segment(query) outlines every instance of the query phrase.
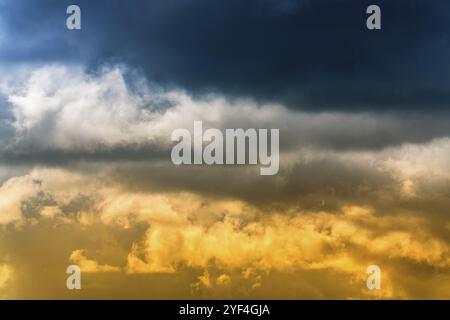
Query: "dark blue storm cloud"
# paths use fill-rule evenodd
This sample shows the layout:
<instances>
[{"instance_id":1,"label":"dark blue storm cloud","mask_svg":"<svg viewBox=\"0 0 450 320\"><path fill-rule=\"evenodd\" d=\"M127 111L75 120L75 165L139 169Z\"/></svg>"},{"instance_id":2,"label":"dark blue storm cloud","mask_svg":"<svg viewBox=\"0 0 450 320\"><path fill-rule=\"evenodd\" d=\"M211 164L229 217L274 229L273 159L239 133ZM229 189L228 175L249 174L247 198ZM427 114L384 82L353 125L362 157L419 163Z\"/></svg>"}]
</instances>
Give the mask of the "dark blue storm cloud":
<instances>
[{"instance_id":1,"label":"dark blue storm cloud","mask_svg":"<svg viewBox=\"0 0 450 320\"><path fill-rule=\"evenodd\" d=\"M93 70L104 64L122 63L140 71L150 80L160 84L180 87L194 94L217 92L230 97L250 97L258 101L283 103L290 108L316 110L377 110L416 111L447 110L450 99L450 1L404 0L389 1L341 0L230 0L222 1L200 0L157 0L149 1L89 0L40 0L2 0L0 4L0 64L27 63L84 63ZM66 9L69 4L78 4L82 11L82 31L68 31L65 26ZM366 28L366 9L369 4L378 4L382 11L382 30L370 31Z\"/></svg>"}]
</instances>

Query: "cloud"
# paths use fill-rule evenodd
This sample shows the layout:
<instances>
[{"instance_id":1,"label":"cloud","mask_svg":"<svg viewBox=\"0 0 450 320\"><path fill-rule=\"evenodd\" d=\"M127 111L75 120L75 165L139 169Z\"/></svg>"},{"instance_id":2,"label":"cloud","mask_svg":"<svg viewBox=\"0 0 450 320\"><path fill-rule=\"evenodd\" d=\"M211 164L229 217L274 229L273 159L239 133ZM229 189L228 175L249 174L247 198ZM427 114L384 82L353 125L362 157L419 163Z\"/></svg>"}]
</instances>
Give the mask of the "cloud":
<instances>
[{"instance_id":1,"label":"cloud","mask_svg":"<svg viewBox=\"0 0 450 320\"><path fill-rule=\"evenodd\" d=\"M120 69L109 70L98 77L91 77L79 69L70 69L60 66L49 66L33 71L24 86L12 91L8 98L13 107L13 112L15 119L14 125L18 138L27 141L31 146L35 143L43 149L48 149L54 146L62 150L99 148L124 143L130 144L144 140L150 133L145 125L150 121L148 112L143 109L143 102L138 95L132 95L128 90Z\"/></svg>"},{"instance_id":2,"label":"cloud","mask_svg":"<svg viewBox=\"0 0 450 320\"><path fill-rule=\"evenodd\" d=\"M231 280L230 276L229 276L226 274L223 274L219 275L216 279L216 283L219 285L226 285L230 284Z\"/></svg>"},{"instance_id":3,"label":"cloud","mask_svg":"<svg viewBox=\"0 0 450 320\"><path fill-rule=\"evenodd\" d=\"M22 218L21 202L31 195L37 193L39 187L28 177L24 178L12 178L7 181L1 185L0 190L1 197L0 198L0 224L7 224L20 221Z\"/></svg>"},{"instance_id":4,"label":"cloud","mask_svg":"<svg viewBox=\"0 0 450 320\"><path fill-rule=\"evenodd\" d=\"M47 65L35 68L13 70L1 86L3 94L8 102L7 110L14 116L9 120L5 119L0 156L4 162L25 162L62 163L85 158L95 160L131 159L138 160L147 159L166 160L171 147L170 134L175 128L192 128L194 120L203 120L205 127L228 128L280 128L281 152L288 153L294 150L310 148L328 150L378 150L407 143L426 143L434 139L448 136L450 126L447 114L435 113L430 114L414 113L406 116L398 113L375 114L371 113L328 112L312 113L292 111L280 105L265 104L261 105L252 100L229 100L222 96L211 94L201 97L194 97L180 90L166 90L149 82L125 66L107 67L97 73L89 73L80 66ZM423 125L430 129L422 130Z\"/></svg>"},{"instance_id":5,"label":"cloud","mask_svg":"<svg viewBox=\"0 0 450 320\"><path fill-rule=\"evenodd\" d=\"M435 239L425 234L410 233L407 226L419 222L414 218L404 218L404 227L400 227L395 218L375 218L369 209L353 207L342 208L342 214L336 215L324 212L312 214L305 212L291 216L272 214L247 223L238 218L227 217L210 225L196 223L171 226L153 223L147 233L141 249L134 247L129 257L128 272L143 272L142 263L136 271L134 265L137 254L144 254L147 265L146 272L159 272L163 270L176 270L177 266L184 264L190 267L207 268L212 260L217 269L228 271L238 269L243 271L250 268L258 272L267 272L273 269L280 271L293 271L299 269L330 269L341 272L356 272L364 266L364 255L394 258L402 258L446 269L449 263L449 246L443 241ZM349 250L352 246L359 253L349 256ZM393 231L385 231L379 226L384 226L388 230L393 227ZM227 239L225 244L222 239Z\"/></svg>"},{"instance_id":6,"label":"cloud","mask_svg":"<svg viewBox=\"0 0 450 320\"><path fill-rule=\"evenodd\" d=\"M11 267L10 266L6 264L2 264L1 266L0 264L0 288L3 288L13 276L13 271Z\"/></svg>"},{"instance_id":7,"label":"cloud","mask_svg":"<svg viewBox=\"0 0 450 320\"><path fill-rule=\"evenodd\" d=\"M89 273L104 272L119 272L120 268L116 266L112 266L107 264L99 264L97 261L89 259L83 254L85 254L84 250L76 250L71 253L69 260L80 267L81 272Z\"/></svg>"},{"instance_id":8,"label":"cloud","mask_svg":"<svg viewBox=\"0 0 450 320\"><path fill-rule=\"evenodd\" d=\"M312 208L300 202L293 205L287 202L282 206L271 205L263 209L249 202L230 197L220 198L193 192L131 191L99 172L84 175L59 169L35 169L28 176L11 178L18 190L20 184L25 191L40 180L38 193L48 196L35 198L32 193L27 196L43 204L34 206L36 213L32 218L22 214L23 220L8 232L8 238L15 239L24 228L33 240L39 229L42 237L58 237L62 229L75 236L70 242L72 249L55 249L61 262L79 264L82 270L92 274L113 272L123 274L125 283L143 275L158 277L178 277L188 271L192 295L233 296L233 292L247 292L242 296L254 297L279 275L305 276L310 280L309 284L317 290L331 277L341 277L341 281L335 284L349 297L370 297L374 294L367 291L364 286L367 266L376 263L383 269L383 290L378 297L391 298L432 297L431 289L425 285L423 294L418 293L405 281L417 270L433 284L437 276L447 280L450 257L447 217L442 215L438 220L433 206L420 208L422 213L404 204L417 201L409 195L402 200L394 196L395 202L384 201L384 212L374 198L366 198L364 207L355 201L342 199L342 204L332 210L325 206ZM6 253L15 269L16 256L9 245L4 244L2 250ZM312 297L312 291L306 291L284 297ZM17 198L15 206L23 209L23 201L30 203L30 199ZM114 232L104 231L111 236L104 238L102 228L114 228ZM322 280L314 280L317 273L322 275ZM45 199L52 199L51 210ZM400 184L396 186L399 193L403 189ZM266 297L271 296L268 291L264 291ZM322 196L317 189L317 199ZM386 186L379 185L380 192ZM87 234L91 240L83 240ZM104 291L109 287L105 282ZM141 228L141 232L132 231Z\"/></svg>"},{"instance_id":9,"label":"cloud","mask_svg":"<svg viewBox=\"0 0 450 320\"><path fill-rule=\"evenodd\" d=\"M373 3L369 1L290 1L244 1L234 0L219 2L201 1L154 1L148 4L133 0L125 5L119 1L77 1L83 12L82 32L69 32L65 26L65 11L70 1L53 2L48 0L37 3L33 1L7 2L2 5L1 16L7 38L3 42L0 59L9 63L77 63L89 65L93 69L98 68L99 61L120 62L142 70L147 78L164 86L173 86L188 90L191 95L214 91L229 97L249 97L260 101L283 104L293 109L338 111L347 110L395 110L407 113L411 111L447 110L449 75L445 60L450 48L444 39L448 27L448 4L444 1L433 2L389 1L383 0L376 2L382 9L382 31L374 33L365 28L366 8Z\"/></svg>"},{"instance_id":10,"label":"cloud","mask_svg":"<svg viewBox=\"0 0 450 320\"><path fill-rule=\"evenodd\" d=\"M448 4L381 1L383 32L370 32L365 29L365 9L370 2L330 1L173 1L89 2L81 0L82 32L69 32L63 23L68 2L0 2L0 197L0 286L4 298L309 298L446 298L450 290L450 245L448 208L450 204L450 121L448 106L449 71L445 61ZM194 120L202 120L206 128L280 128L281 169L276 177L261 177L254 166L175 166L170 162L171 132L178 127L192 130ZM67 265L75 263L84 271L82 292L67 291L64 286ZM365 288L366 268L373 263L382 267L382 291L372 292Z\"/></svg>"}]
</instances>

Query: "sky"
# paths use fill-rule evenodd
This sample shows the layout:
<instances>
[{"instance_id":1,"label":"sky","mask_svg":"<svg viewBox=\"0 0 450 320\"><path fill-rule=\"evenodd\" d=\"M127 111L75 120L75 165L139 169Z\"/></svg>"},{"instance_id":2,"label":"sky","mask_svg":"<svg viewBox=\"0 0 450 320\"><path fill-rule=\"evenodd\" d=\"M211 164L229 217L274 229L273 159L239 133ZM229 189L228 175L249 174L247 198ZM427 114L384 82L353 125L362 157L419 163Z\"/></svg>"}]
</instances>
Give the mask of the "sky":
<instances>
[{"instance_id":1,"label":"sky","mask_svg":"<svg viewBox=\"0 0 450 320\"><path fill-rule=\"evenodd\" d=\"M450 299L450 64L450 5L449 1L401 0L395 1L305 0L173 0L131 1L0 0L0 299ZM258 166L175 166L170 159L173 129L192 128L195 120L210 128L275 128L280 130L280 169L276 176L260 176ZM82 270L82 290L66 289L67 266L75 264ZM66 29L66 8L73 3L81 8L81 30ZM382 30L368 30L366 8L373 3L381 8ZM371 265L379 265L382 275L381 290L368 290L366 269Z\"/></svg>"}]
</instances>

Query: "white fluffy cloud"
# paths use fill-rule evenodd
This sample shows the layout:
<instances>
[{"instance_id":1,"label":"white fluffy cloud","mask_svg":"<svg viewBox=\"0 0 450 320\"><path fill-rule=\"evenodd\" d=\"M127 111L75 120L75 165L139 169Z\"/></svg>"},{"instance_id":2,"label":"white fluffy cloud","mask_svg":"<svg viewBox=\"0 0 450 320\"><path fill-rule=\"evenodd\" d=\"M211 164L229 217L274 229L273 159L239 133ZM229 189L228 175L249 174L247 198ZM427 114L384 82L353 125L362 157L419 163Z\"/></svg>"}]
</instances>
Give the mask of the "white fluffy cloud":
<instances>
[{"instance_id":1,"label":"white fluffy cloud","mask_svg":"<svg viewBox=\"0 0 450 320\"><path fill-rule=\"evenodd\" d=\"M0 83L0 90L7 100L15 119L12 123L16 133L15 141L23 144L31 150L95 151L107 148L133 148L151 143L166 146L170 143L170 134L174 128L192 128L194 120L203 120L206 126L222 128L258 127L280 128L282 149L304 146L326 149L377 149L406 142L421 143L450 134L450 119L442 116L354 113L311 113L291 111L279 105L260 105L250 100L230 101L221 96L211 95L200 98L194 98L179 90L164 90L153 86L124 67L105 68L97 73L88 73L80 66L49 65L40 67L10 70L9 75ZM421 130L418 123L424 126L431 124L426 130Z\"/></svg>"}]
</instances>

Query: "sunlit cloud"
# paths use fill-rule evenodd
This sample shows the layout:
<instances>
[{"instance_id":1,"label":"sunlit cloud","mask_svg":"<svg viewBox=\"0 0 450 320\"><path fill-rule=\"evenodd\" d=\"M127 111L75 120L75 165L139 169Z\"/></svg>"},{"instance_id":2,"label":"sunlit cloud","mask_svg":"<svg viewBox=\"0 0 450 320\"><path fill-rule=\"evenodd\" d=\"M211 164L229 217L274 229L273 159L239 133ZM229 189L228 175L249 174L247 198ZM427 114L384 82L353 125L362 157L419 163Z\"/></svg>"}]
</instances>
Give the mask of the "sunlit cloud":
<instances>
[{"instance_id":1,"label":"sunlit cloud","mask_svg":"<svg viewBox=\"0 0 450 320\"><path fill-rule=\"evenodd\" d=\"M401 205L389 207L389 211L380 216L371 206L345 205L333 211L303 209L297 206L261 211L257 206L238 199L226 198L213 200L199 194L183 192L129 192L113 180L108 181L97 174L78 174L59 169L41 169L32 171L29 175L8 180L3 186L14 184L15 193L20 194L9 205L20 209L15 221L17 233L27 225L33 228L49 222L53 225L79 225L82 229L100 224L113 226L126 230L140 225L145 226L145 232L138 238L134 238L121 263L99 262L94 250L84 247L65 253L67 263L77 263L86 273L122 273L128 276L151 274L175 274L190 270L198 270L202 275L192 278L191 287L194 292L222 290L231 284L245 287L249 296L275 273L296 274L304 272L323 272L350 281L339 286L357 287L357 296L373 296L371 292L365 292L365 268L375 261L384 267L384 291L378 293L379 297L411 297L413 291L409 286L396 284L402 276L395 272L396 268L407 262L430 272L429 276L434 278L434 273L447 275L450 262L450 249L444 235L435 232L432 218L406 210ZM34 203L25 210L22 203ZM1 192L9 193L12 188L3 188Z\"/></svg>"},{"instance_id":2,"label":"sunlit cloud","mask_svg":"<svg viewBox=\"0 0 450 320\"><path fill-rule=\"evenodd\" d=\"M3 120L7 130L0 146L0 227L5 240L0 247L1 254L8 259L1 262L0 285L15 288L9 296L35 297L22 282L39 272L30 267L37 258L18 249L17 239L25 238L36 244L39 255L47 255L44 245L63 234L72 239L54 245L51 268L64 270L70 264L78 264L92 286L91 297L127 297L107 283L121 282L119 287L130 288L135 278L149 285L162 279L175 279L184 283L178 290L180 297L380 298L431 298L437 283L448 286L450 261L448 229L450 142L446 134L446 118L428 116L424 121L436 122L436 130L428 134L414 127L422 115L401 116L395 113L373 114L366 112L329 112L313 113L291 110L279 104L261 104L250 99L229 99L218 94L195 97L180 89L163 89L124 66L106 67L96 73L89 73L81 66L65 66L55 64L21 69L2 80L0 90L12 117ZM175 127L191 129L194 120L202 120L206 126L221 128L280 127L281 158L279 174L269 180L259 175L257 169L251 166L209 167L175 167L170 160L170 134ZM365 287L367 265L381 265L383 273L383 290L375 293ZM56 288L59 277L48 275L44 278ZM141 292L142 297L160 297L158 291ZM275 288L278 279L296 289ZM416 273L426 281L417 292ZM69 293L55 291L42 292L43 298L56 292L62 297ZM175 294L175 288L166 283L167 295ZM109 279L94 287L92 279Z\"/></svg>"}]
</instances>

